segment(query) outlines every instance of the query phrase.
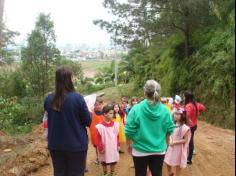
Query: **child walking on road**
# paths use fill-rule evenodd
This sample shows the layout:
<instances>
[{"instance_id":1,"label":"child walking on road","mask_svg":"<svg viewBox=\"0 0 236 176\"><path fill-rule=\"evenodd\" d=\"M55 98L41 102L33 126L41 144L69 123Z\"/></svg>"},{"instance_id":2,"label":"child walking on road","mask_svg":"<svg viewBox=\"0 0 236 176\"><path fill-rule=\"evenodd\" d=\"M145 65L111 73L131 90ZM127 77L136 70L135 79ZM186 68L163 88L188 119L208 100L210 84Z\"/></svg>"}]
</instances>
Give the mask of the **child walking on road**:
<instances>
[{"instance_id":1,"label":"child walking on road","mask_svg":"<svg viewBox=\"0 0 236 176\"><path fill-rule=\"evenodd\" d=\"M96 158L95 163L98 164L99 164L98 157L97 146L97 142L96 125L99 124L101 121L102 123L103 117L102 112L103 106L103 102L102 98L97 98L94 106L94 112L92 114L92 122L90 126L90 132L91 138L91 142L94 147L96 151Z\"/></svg>"},{"instance_id":2,"label":"child walking on road","mask_svg":"<svg viewBox=\"0 0 236 176\"><path fill-rule=\"evenodd\" d=\"M187 123L186 113L184 109L185 108L178 108L174 113L174 119L176 123L176 127L173 134L171 135L169 143L169 146L165 156L164 162L167 164L168 176L174 176L174 175L172 168L176 166L176 174L175 176L180 176L181 174L181 170L182 168L186 168L187 164L188 148L189 143L191 135L191 133L190 128L186 125Z\"/></svg>"},{"instance_id":3,"label":"child walking on road","mask_svg":"<svg viewBox=\"0 0 236 176\"><path fill-rule=\"evenodd\" d=\"M97 133L97 142L98 154L98 158L102 165L103 169L103 176L115 176L115 166L119 159L119 152L118 152L120 147L119 140L119 125L118 123L113 121L114 112L114 108L113 105L105 105L103 109L103 120L100 124L96 125ZM110 166L110 174L108 174L108 166Z\"/></svg>"},{"instance_id":4,"label":"child walking on road","mask_svg":"<svg viewBox=\"0 0 236 176\"><path fill-rule=\"evenodd\" d=\"M119 124L119 139L121 144L125 144L126 143L126 139L124 129L124 123L123 119L125 118L125 114L121 112L119 105L120 104L115 103L114 106L114 122L120 123ZM120 149L119 153L123 153L125 152Z\"/></svg>"}]
</instances>

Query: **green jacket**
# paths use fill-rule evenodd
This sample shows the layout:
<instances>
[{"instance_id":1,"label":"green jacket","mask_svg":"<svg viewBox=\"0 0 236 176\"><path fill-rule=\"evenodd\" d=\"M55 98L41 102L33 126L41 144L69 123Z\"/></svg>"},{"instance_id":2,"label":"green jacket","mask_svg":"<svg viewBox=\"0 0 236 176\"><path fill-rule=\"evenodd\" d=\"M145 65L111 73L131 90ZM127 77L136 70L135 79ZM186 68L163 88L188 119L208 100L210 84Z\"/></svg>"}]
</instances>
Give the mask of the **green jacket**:
<instances>
[{"instance_id":1,"label":"green jacket","mask_svg":"<svg viewBox=\"0 0 236 176\"><path fill-rule=\"evenodd\" d=\"M166 107L162 103L158 103L151 105L145 98L145 100L134 106L131 110L128 115L128 119L125 128L125 132L127 139L133 141L132 147L138 151L145 153L158 153L165 152L167 148L166 140L166 136L168 136L172 134L175 127L174 123L170 114Z\"/></svg>"}]
</instances>

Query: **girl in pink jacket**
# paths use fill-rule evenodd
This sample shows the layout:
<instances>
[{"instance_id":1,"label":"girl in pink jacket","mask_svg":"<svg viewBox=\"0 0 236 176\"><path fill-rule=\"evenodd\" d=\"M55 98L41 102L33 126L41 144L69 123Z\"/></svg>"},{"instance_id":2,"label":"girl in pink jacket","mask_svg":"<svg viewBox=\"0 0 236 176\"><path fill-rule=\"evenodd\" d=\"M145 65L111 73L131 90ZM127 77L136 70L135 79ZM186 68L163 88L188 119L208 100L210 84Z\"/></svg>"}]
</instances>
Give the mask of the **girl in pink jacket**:
<instances>
[{"instance_id":1,"label":"girl in pink jacket","mask_svg":"<svg viewBox=\"0 0 236 176\"><path fill-rule=\"evenodd\" d=\"M174 111L174 119L176 123L176 127L173 134L170 137L168 150L167 150L164 161L167 164L168 176L174 176L173 170L173 167L176 167L176 176L180 176L182 168L186 168L187 164L188 145L190 140L191 135L190 128L186 125L187 123L186 113L184 109L185 108L180 108Z\"/></svg>"},{"instance_id":2,"label":"girl in pink jacket","mask_svg":"<svg viewBox=\"0 0 236 176\"><path fill-rule=\"evenodd\" d=\"M120 147L119 142L119 123L115 122L112 120L114 115L114 109L113 105L108 105L103 108L103 120L100 124L96 125L97 132L97 136L98 158L101 163L103 168L104 176L107 176L108 172L108 168L106 167L110 166L110 175L108 176L112 176L115 175L115 166L119 159L119 151Z\"/></svg>"}]
</instances>

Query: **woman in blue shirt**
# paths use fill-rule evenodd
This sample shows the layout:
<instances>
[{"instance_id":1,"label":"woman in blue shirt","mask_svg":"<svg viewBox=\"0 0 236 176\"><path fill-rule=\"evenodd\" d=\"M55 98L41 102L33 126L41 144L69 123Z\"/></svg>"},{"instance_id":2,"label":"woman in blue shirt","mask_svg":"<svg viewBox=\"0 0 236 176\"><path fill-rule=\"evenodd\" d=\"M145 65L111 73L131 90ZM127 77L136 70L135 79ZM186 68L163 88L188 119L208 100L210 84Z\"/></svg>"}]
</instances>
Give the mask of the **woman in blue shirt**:
<instances>
[{"instance_id":1,"label":"woman in blue shirt","mask_svg":"<svg viewBox=\"0 0 236 176\"><path fill-rule=\"evenodd\" d=\"M90 125L91 121L91 117L84 99L80 94L75 92L73 81L73 72L69 67L63 66L56 71L56 79L55 92L47 96L44 103L44 108L48 115L48 148L50 152L53 164L54 172L54 176L84 176L84 172L85 168L86 158L88 147L88 139L86 127Z\"/></svg>"}]
</instances>

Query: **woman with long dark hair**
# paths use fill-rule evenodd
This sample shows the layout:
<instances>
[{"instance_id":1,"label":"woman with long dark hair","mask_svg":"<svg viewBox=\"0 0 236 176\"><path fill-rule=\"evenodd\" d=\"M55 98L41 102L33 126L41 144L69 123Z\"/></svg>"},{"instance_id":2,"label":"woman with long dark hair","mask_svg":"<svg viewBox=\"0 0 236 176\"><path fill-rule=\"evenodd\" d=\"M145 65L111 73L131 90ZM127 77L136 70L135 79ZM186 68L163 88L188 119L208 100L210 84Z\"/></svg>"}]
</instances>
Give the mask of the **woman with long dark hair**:
<instances>
[{"instance_id":1,"label":"woman with long dark hair","mask_svg":"<svg viewBox=\"0 0 236 176\"><path fill-rule=\"evenodd\" d=\"M90 113L88 109L84 99L80 94L75 92L75 89L73 83L73 73L70 67L64 66L56 70L56 79L55 92L47 96L44 103L44 108L48 115L48 148L50 151L51 156L54 170L54 176L67 176L71 175L76 176L84 176L86 158L88 147L88 139L86 127L90 125L91 121Z\"/></svg>"},{"instance_id":2,"label":"woman with long dark hair","mask_svg":"<svg viewBox=\"0 0 236 176\"><path fill-rule=\"evenodd\" d=\"M184 98L185 108L188 120L188 126L190 127L191 131L191 138L189 144L189 151L187 164L192 164L192 159L194 148L194 134L197 129L197 127L198 117L201 112L205 111L205 107L203 104L199 103L196 102L195 97L190 91L185 91L184 94Z\"/></svg>"}]
</instances>

